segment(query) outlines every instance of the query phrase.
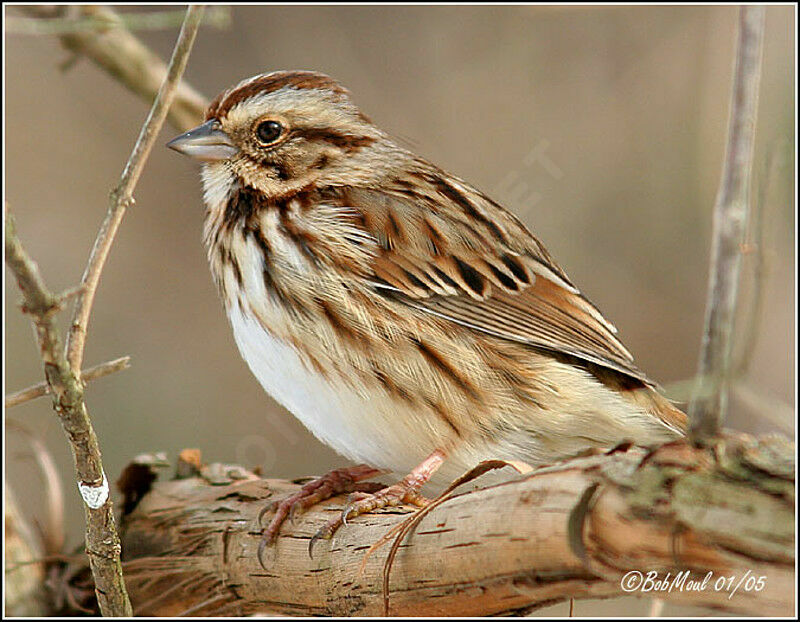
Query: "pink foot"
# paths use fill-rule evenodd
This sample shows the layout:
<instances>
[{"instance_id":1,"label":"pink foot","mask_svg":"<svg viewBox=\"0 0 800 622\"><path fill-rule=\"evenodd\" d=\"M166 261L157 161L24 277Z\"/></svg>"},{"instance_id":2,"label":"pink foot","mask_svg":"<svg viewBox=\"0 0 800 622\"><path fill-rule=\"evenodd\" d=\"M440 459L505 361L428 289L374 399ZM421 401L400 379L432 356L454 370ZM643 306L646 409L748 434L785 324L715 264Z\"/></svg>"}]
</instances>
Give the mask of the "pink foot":
<instances>
[{"instance_id":1,"label":"pink foot","mask_svg":"<svg viewBox=\"0 0 800 622\"><path fill-rule=\"evenodd\" d=\"M263 554L267 546L274 542L281 526L288 516L292 521L294 516L315 504L343 493L358 493L363 494L382 489L384 485L374 482L361 482L382 472L366 465L359 465L351 467L337 469L304 484L298 492L285 499L276 501L264 507L258 515L258 521L260 525L266 512L275 511L274 516L264 531L258 550L258 556L263 567Z\"/></svg>"},{"instance_id":2,"label":"pink foot","mask_svg":"<svg viewBox=\"0 0 800 622\"><path fill-rule=\"evenodd\" d=\"M350 519L373 510L388 507L401 505L406 503L421 507L425 507L430 501L422 496L419 491L441 465L445 457L442 451L436 450L399 483L384 488L375 492L355 492L351 494L347 504L340 515L327 522L312 538L309 543L309 556L312 556L314 544L320 539L330 539L336 531Z\"/></svg>"}]
</instances>

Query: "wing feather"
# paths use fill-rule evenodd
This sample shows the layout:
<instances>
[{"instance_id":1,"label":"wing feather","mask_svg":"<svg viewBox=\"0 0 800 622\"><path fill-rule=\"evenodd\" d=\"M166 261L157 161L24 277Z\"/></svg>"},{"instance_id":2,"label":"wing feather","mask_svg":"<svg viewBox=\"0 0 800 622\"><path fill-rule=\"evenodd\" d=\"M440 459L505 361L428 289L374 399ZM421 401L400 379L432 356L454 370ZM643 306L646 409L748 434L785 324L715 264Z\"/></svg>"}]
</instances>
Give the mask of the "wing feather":
<instances>
[{"instance_id":1,"label":"wing feather","mask_svg":"<svg viewBox=\"0 0 800 622\"><path fill-rule=\"evenodd\" d=\"M419 310L493 336L576 357L623 373L645 382L651 382L634 366L632 356L616 336L616 329L572 283L543 246L515 217L470 186L440 172L418 173L419 185L411 191L406 184L388 192L351 188L343 198L347 206L364 214L360 221L379 248L371 263L376 287L386 295Z\"/></svg>"}]
</instances>

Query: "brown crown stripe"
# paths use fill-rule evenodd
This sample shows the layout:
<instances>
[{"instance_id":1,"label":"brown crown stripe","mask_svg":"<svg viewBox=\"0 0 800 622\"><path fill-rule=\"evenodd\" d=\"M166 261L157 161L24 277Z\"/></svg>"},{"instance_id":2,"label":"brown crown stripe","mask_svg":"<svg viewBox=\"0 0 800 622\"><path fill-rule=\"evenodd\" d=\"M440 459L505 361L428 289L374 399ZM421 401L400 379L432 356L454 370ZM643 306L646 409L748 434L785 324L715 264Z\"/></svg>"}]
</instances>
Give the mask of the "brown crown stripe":
<instances>
[{"instance_id":1,"label":"brown crown stripe","mask_svg":"<svg viewBox=\"0 0 800 622\"><path fill-rule=\"evenodd\" d=\"M285 87L289 87L297 89L323 89L345 98L349 98L349 92L337 82L328 76L320 73L308 71L279 71L262 75L246 83L240 87L224 91L217 96L209 106L206 112L206 120L213 118L221 119L237 104L255 95L273 92Z\"/></svg>"}]
</instances>

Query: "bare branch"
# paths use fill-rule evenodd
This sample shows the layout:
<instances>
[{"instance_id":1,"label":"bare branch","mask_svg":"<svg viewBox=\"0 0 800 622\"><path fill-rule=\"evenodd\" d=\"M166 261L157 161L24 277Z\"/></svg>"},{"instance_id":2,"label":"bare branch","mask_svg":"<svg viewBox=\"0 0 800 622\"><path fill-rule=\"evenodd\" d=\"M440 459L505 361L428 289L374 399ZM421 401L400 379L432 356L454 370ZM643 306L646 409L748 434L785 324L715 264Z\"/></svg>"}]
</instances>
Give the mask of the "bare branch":
<instances>
[{"instance_id":1,"label":"bare branch","mask_svg":"<svg viewBox=\"0 0 800 622\"><path fill-rule=\"evenodd\" d=\"M100 610L104 615L130 616L132 611L122 574L119 540L98 442L84 402L84 384L79 376L88 319L100 274L126 207L133 202L132 193L154 141L165 119L187 61L204 8L192 5L187 11L166 76L123 172L120 182L111 195L109 211L98 235L82 281L82 287L73 292L78 298L69 339L63 351L54 315L61 307L61 300L47 289L36 265L26 253L16 234L13 220L6 214L6 262L15 275L24 297L23 310L31 315L35 326L47 382L74 456L79 489L83 498L87 525L86 546Z\"/></svg>"},{"instance_id":2,"label":"bare branch","mask_svg":"<svg viewBox=\"0 0 800 622\"><path fill-rule=\"evenodd\" d=\"M98 234L82 279L83 291L78 295L66 344L66 356L74 372L79 373L82 363L87 327L99 279L112 244L127 207L134 203L133 192L151 149L165 120L187 62L202 15L204 7L194 5L189 7L165 77L116 188L111 193L109 210Z\"/></svg>"},{"instance_id":3,"label":"bare branch","mask_svg":"<svg viewBox=\"0 0 800 622\"><path fill-rule=\"evenodd\" d=\"M151 12L118 14L112 11L102 11L78 18L62 17L46 17L33 19L7 16L5 20L5 34L38 35L65 35L106 31L111 28L121 27L136 31L169 29L181 26L185 16L184 10L162 10ZM222 29L229 28L231 24L231 7L213 6L204 14L201 25Z\"/></svg>"},{"instance_id":4,"label":"bare branch","mask_svg":"<svg viewBox=\"0 0 800 622\"><path fill-rule=\"evenodd\" d=\"M717 436L725 411L731 364L731 346L741 259L741 245L748 218L750 183L760 72L765 10L763 6L741 6L739 16L739 24L726 152L721 181L714 207L712 248L705 323L698 372L699 376L714 384L709 396L700 395L700 385L689 406L692 437L700 443Z\"/></svg>"},{"instance_id":5,"label":"bare branch","mask_svg":"<svg viewBox=\"0 0 800 622\"><path fill-rule=\"evenodd\" d=\"M148 102L152 101L167 75L167 67L164 62L128 30L121 26L101 31L65 33L59 36L60 42L74 55L69 59L70 65L78 56L86 56L128 88ZM179 82L168 116L170 123L178 130L185 131L198 124L208 103L206 98L185 82ZM84 17L102 20L107 23L119 23L119 16L110 8L97 5L87 5L76 7L37 5L25 5L17 8L32 16L49 18L62 17L71 9L76 9Z\"/></svg>"},{"instance_id":6,"label":"bare branch","mask_svg":"<svg viewBox=\"0 0 800 622\"><path fill-rule=\"evenodd\" d=\"M14 274L24 297L24 310L32 316L35 327L45 374L53 397L54 408L59 416L73 453L79 488L82 493L97 495L90 507L85 494L86 544L99 605L104 615L130 616L132 612L122 575L120 560L120 545L99 446L84 400L83 384L70 368L60 344L60 335L53 315L58 309L57 298L47 289L35 263L27 254L17 236L12 218L6 213L5 222L5 253L6 263Z\"/></svg>"},{"instance_id":7,"label":"bare branch","mask_svg":"<svg viewBox=\"0 0 800 622\"><path fill-rule=\"evenodd\" d=\"M92 367L81 372L81 378L85 383L128 368L130 365L130 356L125 356ZM6 396L5 399L5 408L8 409L19 405L34 399L47 395L50 391L47 382L40 382L40 383Z\"/></svg>"}]
</instances>

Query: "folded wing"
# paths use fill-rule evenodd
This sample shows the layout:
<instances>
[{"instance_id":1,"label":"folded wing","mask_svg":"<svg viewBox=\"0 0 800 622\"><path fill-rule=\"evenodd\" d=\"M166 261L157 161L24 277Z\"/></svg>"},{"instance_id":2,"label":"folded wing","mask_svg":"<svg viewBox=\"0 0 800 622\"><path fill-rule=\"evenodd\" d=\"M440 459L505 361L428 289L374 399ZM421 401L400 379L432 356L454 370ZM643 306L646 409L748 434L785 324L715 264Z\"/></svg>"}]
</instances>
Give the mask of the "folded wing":
<instances>
[{"instance_id":1,"label":"folded wing","mask_svg":"<svg viewBox=\"0 0 800 622\"><path fill-rule=\"evenodd\" d=\"M378 251L371 264L373 283L382 293L417 309L484 333L550 351L568 355L615 370L647 383L647 378L634 366L632 356L615 335L616 330L587 298L582 295L535 237L514 217L497 204L459 180L430 173L420 177L420 183L412 189L406 185L387 192L351 188L346 195L348 206L360 212L360 224L377 243Z\"/></svg>"}]
</instances>

